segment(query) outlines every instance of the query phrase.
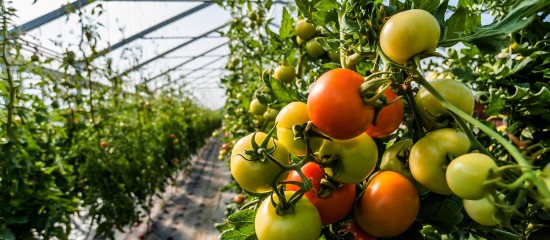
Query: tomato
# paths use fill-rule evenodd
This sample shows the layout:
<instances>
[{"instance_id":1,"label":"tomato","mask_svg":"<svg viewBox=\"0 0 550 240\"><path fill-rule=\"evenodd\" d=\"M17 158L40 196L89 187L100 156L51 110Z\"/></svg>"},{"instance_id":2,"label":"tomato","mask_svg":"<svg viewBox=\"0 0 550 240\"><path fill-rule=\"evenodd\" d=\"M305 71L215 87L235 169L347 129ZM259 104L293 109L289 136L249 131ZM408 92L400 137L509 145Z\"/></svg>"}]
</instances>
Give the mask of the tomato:
<instances>
[{"instance_id":1,"label":"tomato","mask_svg":"<svg viewBox=\"0 0 550 240\"><path fill-rule=\"evenodd\" d=\"M379 112L376 120L376 124L373 123L366 131L371 137L376 138L381 138L389 136L392 133L400 126L404 116L404 106L402 100L397 98L398 96L389 88L384 91L384 94L387 98L387 102L391 102L397 99L397 100L389 105L382 108Z\"/></svg>"},{"instance_id":2,"label":"tomato","mask_svg":"<svg viewBox=\"0 0 550 240\"><path fill-rule=\"evenodd\" d=\"M488 194L486 197L476 200L471 200L463 199L463 205L465 210L469 217L473 219L476 222L482 225L487 226L495 226L499 224L500 220L497 215L498 211L497 207L491 202L492 196Z\"/></svg>"},{"instance_id":3,"label":"tomato","mask_svg":"<svg viewBox=\"0 0 550 240\"><path fill-rule=\"evenodd\" d=\"M335 63L340 63L340 51L338 50L334 51L329 51L328 54L330 60Z\"/></svg>"},{"instance_id":4,"label":"tomato","mask_svg":"<svg viewBox=\"0 0 550 240\"><path fill-rule=\"evenodd\" d=\"M475 102L474 96L470 89L461 82L451 79L443 78L445 79L437 79L430 82L430 83L446 100L466 113L472 115L473 113ZM441 122L441 118L447 118L451 115L446 108L442 106L440 102L428 91L424 87L418 91L415 97L415 102L423 121L428 130L431 128L431 122Z\"/></svg>"},{"instance_id":5,"label":"tomato","mask_svg":"<svg viewBox=\"0 0 550 240\"><path fill-rule=\"evenodd\" d=\"M229 145L225 143L224 142L221 146L221 150L222 149L226 151L229 150Z\"/></svg>"},{"instance_id":6,"label":"tomato","mask_svg":"<svg viewBox=\"0 0 550 240\"><path fill-rule=\"evenodd\" d=\"M449 128L443 128L431 132L422 138L413 145L409 157L409 167L414 178L421 184L433 192L440 194L451 194L452 192L449 188L446 180L445 171L448 162L447 154L452 154L455 158L468 152L470 145L468 137L462 132Z\"/></svg>"},{"instance_id":7,"label":"tomato","mask_svg":"<svg viewBox=\"0 0 550 240\"><path fill-rule=\"evenodd\" d=\"M371 235L378 237L393 237L403 233L410 227L415 220L420 208L420 200L417 192L412 182L402 175L396 172L390 171L381 171L373 176L370 180L355 210L356 220L361 229Z\"/></svg>"},{"instance_id":8,"label":"tomato","mask_svg":"<svg viewBox=\"0 0 550 240\"><path fill-rule=\"evenodd\" d=\"M344 140L353 138L360 135L365 132L372 122L374 117L375 107L369 104L364 104L359 89L364 80L361 75L351 70L339 68L331 70L320 76L312 85L307 102L309 115L314 125L331 138Z\"/></svg>"},{"instance_id":9,"label":"tomato","mask_svg":"<svg viewBox=\"0 0 550 240\"><path fill-rule=\"evenodd\" d=\"M492 158L482 153L469 153L460 156L452 160L450 164L447 166L446 175L446 179L449 187L454 194L464 199L475 200L483 198L486 193L486 187L483 185L484 181L488 180L490 171L497 174L498 167Z\"/></svg>"},{"instance_id":10,"label":"tomato","mask_svg":"<svg viewBox=\"0 0 550 240\"><path fill-rule=\"evenodd\" d=\"M308 22L304 19L301 19L296 22L295 30L297 34L297 36L306 41L312 38L316 35L316 27L315 25Z\"/></svg>"},{"instance_id":11,"label":"tomato","mask_svg":"<svg viewBox=\"0 0 550 240\"><path fill-rule=\"evenodd\" d=\"M326 173L337 181L343 183L348 183L357 184L364 180L371 174L375 167L378 159L378 152L376 144L372 138L365 133L348 140L339 140L335 139L331 141L325 140L319 151L319 155L326 161L326 156L336 155L338 159L333 166L325 168Z\"/></svg>"},{"instance_id":12,"label":"tomato","mask_svg":"<svg viewBox=\"0 0 550 240\"><path fill-rule=\"evenodd\" d=\"M307 110L307 104L300 102L292 102L285 106L279 113L275 121L277 122L277 136L278 140L284 144L289 152L298 156L305 156L307 151L305 142L301 139L295 140L295 135L292 129L294 125L302 125L310 121ZM317 152L324 140L320 138L310 138L309 141L310 147L313 153Z\"/></svg>"},{"instance_id":13,"label":"tomato","mask_svg":"<svg viewBox=\"0 0 550 240\"><path fill-rule=\"evenodd\" d=\"M352 222L349 222L344 225L344 229L345 231L350 233L353 238L351 239L356 240L374 240L378 239L374 237L363 231L355 221L350 221Z\"/></svg>"},{"instance_id":14,"label":"tomato","mask_svg":"<svg viewBox=\"0 0 550 240\"><path fill-rule=\"evenodd\" d=\"M416 55L426 51L433 51L437 46L440 36L440 27L438 22L435 17L425 10L417 9L413 9L396 14L389 19L384 25L380 33L380 47L387 57L400 64L403 64Z\"/></svg>"},{"instance_id":15,"label":"tomato","mask_svg":"<svg viewBox=\"0 0 550 240\"><path fill-rule=\"evenodd\" d=\"M276 164L269 160L263 161L250 161L246 160L252 157L244 151L253 150L251 142L254 132L242 138L234 144L231 154L231 161L230 163L231 173L240 186L247 191L255 193L260 193L267 192L272 190L271 185L273 180L280 169ZM271 155L280 163L288 165L290 162L290 156L284 145L274 139L270 139L267 148L273 148L275 144L277 147ZM265 133L257 132L254 139L259 145L267 136ZM287 176L283 174L280 179L283 179Z\"/></svg>"},{"instance_id":16,"label":"tomato","mask_svg":"<svg viewBox=\"0 0 550 240\"><path fill-rule=\"evenodd\" d=\"M380 164L380 170L394 171L399 173L406 177L414 184L416 188L418 193L424 193L428 191L427 189L415 180L411 173L407 163L410 151L413 145L413 141L409 139L407 140L403 140L395 143L385 150L382 156Z\"/></svg>"},{"instance_id":17,"label":"tomato","mask_svg":"<svg viewBox=\"0 0 550 240\"><path fill-rule=\"evenodd\" d=\"M274 72L274 78L281 81L285 83L289 83L293 81L295 79L296 75L294 67L291 66L281 65L277 67Z\"/></svg>"},{"instance_id":18,"label":"tomato","mask_svg":"<svg viewBox=\"0 0 550 240\"><path fill-rule=\"evenodd\" d=\"M304 194L315 207L316 207L320 214L323 225L335 223L343 219L352 210L355 200L356 192L356 188L354 184L346 184L334 190L327 196L319 196L321 188L321 179L323 179L325 175L325 171L317 163L309 162L302 167L301 169L305 176L312 181L312 189ZM287 176L287 181L296 181L301 182L302 180L300 176L297 172L293 171ZM295 191L299 190L298 185L288 184L286 190Z\"/></svg>"},{"instance_id":19,"label":"tomato","mask_svg":"<svg viewBox=\"0 0 550 240\"><path fill-rule=\"evenodd\" d=\"M105 141L101 141L100 143L100 147L103 149L107 148L108 147L108 143Z\"/></svg>"},{"instance_id":20,"label":"tomato","mask_svg":"<svg viewBox=\"0 0 550 240\"><path fill-rule=\"evenodd\" d=\"M298 36L296 36L296 41L298 45L301 45L302 44L304 40Z\"/></svg>"},{"instance_id":21,"label":"tomato","mask_svg":"<svg viewBox=\"0 0 550 240\"><path fill-rule=\"evenodd\" d=\"M260 115L264 114L265 111L266 113L267 107L268 106L266 106L261 103L260 103L258 99L254 99L250 102L250 106L249 108L251 113L252 113L255 115Z\"/></svg>"},{"instance_id":22,"label":"tomato","mask_svg":"<svg viewBox=\"0 0 550 240\"><path fill-rule=\"evenodd\" d=\"M269 108L264 112L263 117L263 119L266 121L271 121L275 120L280 110Z\"/></svg>"},{"instance_id":23,"label":"tomato","mask_svg":"<svg viewBox=\"0 0 550 240\"><path fill-rule=\"evenodd\" d=\"M245 195L241 194L237 194L239 195L234 196L233 201L234 202L238 204L240 204L244 203L245 197L246 199Z\"/></svg>"},{"instance_id":24,"label":"tomato","mask_svg":"<svg viewBox=\"0 0 550 240\"><path fill-rule=\"evenodd\" d=\"M326 50L314 39L310 39L310 40L306 42L306 51L308 55L314 58L317 58L326 53Z\"/></svg>"},{"instance_id":25,"label":"tomato","mask_svg":"<svg viewBox=\"0 0 550 240\"><path fill-rule=\"evenodd\" d=\"M272 203L271 197L277 204L279 200L277 195L273 194L264 200L259 207L255 219L255 231L259 240L299 239L302 240L315 240L319 239L322 227L321 219L317 210L304 196L294 205L294 212L282 215L278 215L275 208ZM290 191L285 191L286 199L290 199L294 192Z\"/></svg>"}]
</instances>

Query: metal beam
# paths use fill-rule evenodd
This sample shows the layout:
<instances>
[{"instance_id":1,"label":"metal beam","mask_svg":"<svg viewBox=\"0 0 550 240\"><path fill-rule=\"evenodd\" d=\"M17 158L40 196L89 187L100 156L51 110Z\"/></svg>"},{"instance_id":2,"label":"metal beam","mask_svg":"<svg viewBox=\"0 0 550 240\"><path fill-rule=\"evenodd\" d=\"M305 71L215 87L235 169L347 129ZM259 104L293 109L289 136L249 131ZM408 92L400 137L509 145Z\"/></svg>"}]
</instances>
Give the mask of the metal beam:
<instances>
[{"instance_id":1,"label":"metal beam","mask_svg":"<svg viewBox=\"0 0 550 240\"><path fill-rule=\"evenodd\" d=\"M142 39L155 40L159 40L176 39L192 39L196 37L192 36L159 36L157 37L143 37ZM226 36L222 36L218 35L219 36L206 36L202 38L223 38Z\"/></svg>"},{"instance_id":2,"label":"metal beam","mask_svg":"<svg viewBox=\"0 0 550 240\"><path fill-rule=\"evenodd\" d=\"M198 68L196 68L188 73L185 74L189 74L200 70L205 68L211 64L220 60L224 58L223 57L219 57L221 58L216 59L205 64ZM184 77L179 78L173 81L170 81L157 88L158 89L164 88L165 87L169 84L173 82L176 82L181 80L185 80L186 79L185 75ZM192 78L192 81L185 83L188 84L189 84L193 82L198 79ZM145 81L144 84L148 82L149 81Z\"/></svg>"},{"instance_id":3,"label":"metal beam","mask_svg":"<svg viewBox=\"0 0 550 240\"><path fill-rule=\"evenodd\" d=\"M206 2L193 8L185 11L173 17L159 23L136 34L117 43L113 44L113 45L98 52L95 56L100 56L119 48L123 46L128 43L140 38L156 30L174 22L180 19L188 16L209 6L213 4L210 2Z\"/></svg>"},{"instance_id":4,"label":"metal beam","mask_svg":"<svg viewBox=\"0 0 550 240\"><path fill-rule=\"evenodd\" d=\"M27 32L32 30L42 25L52 21L70 12L70 10L83 7L90 3L94 2L94 0L78 0L71 3L64 5L58 9L55 10L41 16L12 29L9 32L11 33L15 31Z\"/></svg>"},{"instance_id":5,"label":"metal beam","mask_svg":"<svg viewBox=\"0 0 550 240\"><path fill-rule=\"evenodd\" d=\"M228 42L225 42L221 44L204 52L201 54L193 57L171 68L166 71L155 76L151 78L146 80L145 83L149 82L157 78L165 75L172 71L173 71L186 64L209 53L218 49L228 44ZM226 56L221 56L217 58L219 59L224 57Z\"/></svg>"},{"instance_id":6,"label":"metal beam","mask_svg":"<svg viewBox=\"0 0 550 240\"><path fill-rule=\"evenodd\" d=\"M188 58L192 58L196 56L190 55L186 56L166 56L163 58L168 59L177 59ZM229 56L226 54L219 54L217 55L209 55L201 56L204 58L214 57Z\"/></svg>"},{"instance_id":7,"label":"metal beam","mask_svg":"<svg viewBox=\"0 0 550 240\"><path fill-rule=\"evenodd\" d=\"M201 35L189 41L183 43L164 52L154 57L127 70L120 74L121 75L125 75L130 72L134 71L154 61L165 56L170 53L196 41L201 38L208 35L221 29L227 25L227 23L224 24Z\"/></svg>"}]
</instances>

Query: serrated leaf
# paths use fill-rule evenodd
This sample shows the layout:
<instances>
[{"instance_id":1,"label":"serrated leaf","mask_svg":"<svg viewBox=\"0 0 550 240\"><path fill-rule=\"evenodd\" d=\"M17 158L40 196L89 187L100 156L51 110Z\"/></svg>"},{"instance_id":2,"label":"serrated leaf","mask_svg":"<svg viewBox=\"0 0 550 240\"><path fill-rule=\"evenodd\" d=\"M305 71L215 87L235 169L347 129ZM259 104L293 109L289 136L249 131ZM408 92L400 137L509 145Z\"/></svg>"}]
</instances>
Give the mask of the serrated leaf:
<instances>
[{"instance_id":1,"label":"serrated leaf","mask_svg":"<svg viewBox=\"0 0 550 240\"><path fill-rule=\"evenodd\" d=\"M456 38L466 32L472 32L475 28L481 24L481 16L479 15L472 14L465 8L459 7L447 21L445 25L448 29L447 30L447 38Z\"/></svg>"},{"instance_id":2,"label":"serrated leaf","mask_svg":"<svg viewBox=\"0 0 550 240\"><path fill-rule=\"evenodd\" d=\"M224 231L221 233L220 238L222 240L249 240L256 239L254 228L255 212L251 208L236 212L227 219L229 224L230 224L236 227Z\"/></svg>"},{"instance_id":3,"label":"serrated leaf","mask_svg":"<svg viewBox=\"0 0 550 240\"><path fill-rule=\"evenodd\" d=\"M417 9L423 9L431 13L435 12L437 9L440 3L440 1L438 0L413 0L414 8Z\"/></svg>"},{"instance_id":4,"label":"serrated leaf","mask_svg":"<svg viewBox=\"0 0 550 240\"><path fill-rule=\"evenodd\" d=\"M285 38L287 38L291 36L293 29L293 22L291 17L286 7L283 8L283 13L281 25L279 29L279 36L284 39Z\"/></svg>"},{"instance_id":5,"label":"serrated leaf","mask_svg":"<svg viewBox=\"0 0 550 240\"><path fill-rule=\"evenodd\" d=\"M315 8L320 11L330 11L336 9L337 9L340 7L339 3L335 0L321 0L320 2L315 5Z\"/></svg>"},{"instance_id":6,"label":"serrated leaf","mask_svg":"<svg viewBox=\"0 0 550 240\"><path fill-rule=\"evenodd\" d=\"M338 39L329 38L323 37L319 37L314 40L318 43L327 51L334 51L339 50L340 44L340 40Z\"/></svg>"},{"instance_id":7,"label":"serrated leaf","mask_svg":"<svg viewBox=\"0 0 550 240\"><path fill-rule=\"evenodd\" d=\"M313 19L312 14L312 8L311 4L309 0L295 0L295 3L297 7L299 12L307 19Z\"/></svg>"},{"instance_id":8,"label":"serrated leaf","mask_svg":"<svg viewBox=\"0 0 550 240\"><path fill-rule=\"evenodd\" d=\"M454 195L448 196L435 194L431 194L428 198L422 200L420 211L418 215L418 218L430 224L435 228L442 234L446 234L454 232L458 230L457 225L461 222L463 218L462 209L463 208L462 201L460 198Z\"/></svg>"},{"instance_id":9,"label":"serrated leaf","mask_svg":"<svg viewBox=\"0 0 550 240\"><path fill-rule=\"evenodd\" d=\"M246 209L241 211L240 211L228 217L228 222L236 226L237 227L242 227L251 224L253 225L254 223L255 214L254 210L250 209Z\"/></svg>"},{"instance_id":10,"label":"serrated leaf","mask_svg":"<svg viewBox=\"0 0 550 240\"><path fill-rule=\"evenodd\" d=\"M489 92L489 98L486 107L484 111L487 115L491 116L499 114L500 112L506 108L505 104L505 100L502 97L500 93L497 89L490 89Z\"/></svg>"},{"instance_id":11,"label":"serrated leaf","mask_svg":"<svg viewBox=\"0 0 550 240\"><path fill-rule=\"evenodd\" d=\"M327 63L320 65L324 68L331 69L341 68L341 65L337 63L329 62L331 63Z\"/></svg>"}]
</instances>

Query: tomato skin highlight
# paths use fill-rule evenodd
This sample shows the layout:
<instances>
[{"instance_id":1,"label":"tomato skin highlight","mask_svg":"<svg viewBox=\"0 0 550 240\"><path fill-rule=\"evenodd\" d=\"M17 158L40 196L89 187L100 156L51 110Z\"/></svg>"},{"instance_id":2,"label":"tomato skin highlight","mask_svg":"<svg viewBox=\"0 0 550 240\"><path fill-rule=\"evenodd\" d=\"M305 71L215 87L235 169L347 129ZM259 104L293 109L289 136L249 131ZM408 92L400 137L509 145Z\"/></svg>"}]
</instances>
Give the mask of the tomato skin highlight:
<instances>
[{"instance_id":1,"label":"tomato skin highlight","mask_svg":"<svg viewBox=\"0 0 550 240\"><path fill-rule=\"evenodd\" d=\"M303 197L298 201L294 207L294 212L282 215L277 215L276 211L271 202L272 197L277 204L279 200L276 195L274 194L264 200L259 207L255 219L255 231L259 240L276 240L289 239L312 240L318 240L322 229L321 219L317 210L309 201L307 198ZM290 191L285 191L285 195L288 200L292 196L294 192Z\"/></svg>"},{"instance_id":2,"label":"tomato skin highlight","mask_svg":"<svg viewBox=\"0 0 550 240\"><path fill-rule=\"evenodd\" d=\"M250 156L244 152L247 150L253 150L251 142L254 133L251 133L235 143L231 153L231 162L230 167L231 173L240 186L247 191L255 193L261 193L268 192L272 190L271 184L280 168L276 164L269 160L264 162L260 161L249 161L242 157L250 158ZM290 164L290 156L284 145L272 138L269 142L267 148L273 148L274 144L275 144L277 148L271 155L281 163L286 165ZM268 135L258 131L255 136L255 140L259 145ZM283 174L279 179L283 179L287 176Z\"/></svg>"},{"instance_id":3,"label":"tomato skin highlight","mask_svg":"<svg viewBox=\"0 0 550 240\"><path fill-rule=\"evenodd\" d=\"M405 177L397 172L389 171L381 171L373 176L358 203L355 210L356 220L361 229L372 236L384 238L389 237L394 237L406 231L414 222L418 214L420 206L420 201L415 186Z\"/></svg>"},{"instance_id":4,"label":"tomato skin highlight","mask_svg":"<svg viewBox=\"0 0 550 240\"><path fill-rule=\"evenodd\" d=\"M323 179L325 175L325 171L317 163L309 162L302 167L301 169L305 176L312 181L312 189L304 194L315 207L316 207L320 214L323 225L335 223L341 220L352 211L355 200L356 192L356 188L355 184L346 184L336 189L329 195L325 197L321 197L317 195L321 188L321 179ZM291 171L287 178L287 181L297 181L301 183L302 179L296 171ZM295 191L299 190L298 185L288 184L286 190Z\"/></svg>"},{"instance_id":5,"label":"tomato skin highlight","mask_svg":"<svg viewBox=\"0 0 550 240\"><path fill-rule=\"evenodd\" d=\"M394 14L384 25L380 33L380 47L387 57L399 64L405 64L409 59L422 52L434 50L437 46L440 36L440 27L436 18L427 11L419 9L413 9Z\"/></svg>"},{"instance_id":6,"label":"tomato skin highlight","mask_svg":"<svg viewBox=\"0 0 550 240\"><path fill-rule=\"evenodd\" d=\"M400 126L404 116L404 105L401 99L399 99L394 102L382 108L378 114L376 121L376 125L372 124L366 131L368 135L374 138L381 138L389 136L392 133ZM390 88L389 88L384 91L384 95L387 97L387 101L391 102L397 99L398 95L393 92Z\"/></svg>"},{"instance_id":7,"label":"tomato skin highlight","mask_svg":"<svg viewBox=\"0 0 550 240\"><path fill-rule=\"evenodd\" d=\"M331 70L319 77L313 84L310 91L307 102L309 116L314 125L324 133L332 138L341 140L350 139L360 135L366 131L373 121L375 108L374 106L364 104L359 90L360 86L364 81L363 77L359 74L351 70L339 68Z\"/></svg>"},{"instance_id":8,"label":"tomato skin highlight","mask_svg":"<svg viewBox=\"0 0 550 240\"><path fill-rule=\"evenodd\" d=\"M483 184L486 179L487 181L491 170L495 173L498 171L498 167L494 161L487 155L479 153L468 153L460 156L452 160L450 164L447 166L446 175L446 179L449 186L453 193L463 199L475 200L483 198L486 193L486 189Z\"/></svg>"}]
</instances>

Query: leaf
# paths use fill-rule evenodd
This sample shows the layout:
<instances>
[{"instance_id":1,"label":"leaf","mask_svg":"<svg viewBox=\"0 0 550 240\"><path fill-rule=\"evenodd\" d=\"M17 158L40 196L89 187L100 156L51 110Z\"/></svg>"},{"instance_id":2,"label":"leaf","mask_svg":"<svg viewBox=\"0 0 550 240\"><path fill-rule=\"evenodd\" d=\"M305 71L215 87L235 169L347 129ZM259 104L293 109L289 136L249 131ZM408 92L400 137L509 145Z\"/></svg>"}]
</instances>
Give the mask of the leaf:
<instances>
[{"instance_id":1,"label":"leaf","mask_svg":"<svg viewBox=\"0 0 550 240\"><path fill-rule=\"evenodd\" d=\"M481 16L479 15L472 14L465 8L459 7L447 21L445 25L448 27L447 31L447 38L455 38L465 32L472 32L475 28L481 24Z\"/></svg>"},{"instance_id":2,"label":"leaf","mask_svg":"<svg viewBox=\"0 0 550 240\"><path fill-rule=\"evenodd\" d=\"M309 0L295 0L296 6L298 7L298 11L307 19L313 20L312 13L312 8L311 4Z\"/></svg>"},{"instance_id":3,"label":"leaf","mask_svg":"<svg viewBox=\"0 0 550 240\"><path fill-rule=\"evenodd\" d=\"M320 2L315 5L315 8L320 11L329 11L337 9L340 7L339 3L335 0L321 0Z\"/></svg>"},{"instance_id":4,"label":"leaf","mask_svg":"<svg viewBox=\"0 0 550 240\"><path fill-rule=\"evenodd\" d=\"M19 215L17 216L7 216L4 218L7 224L24 224L28 222L28 216Z\"/></svg>"},{"instance_id":5,"label":"leaf","mask_svg":"<svg viewBox=\"0 0 550 240\"><path fill-rule=\"evenodd\" d=\"M446 234L454 232L458 230L457 225L461 222L463 218L462 209L463 208L462 201L460 198L454 195L448 196L435 194L431 194L428 198L422 200L422 201L418 218L430 224L435 228L442 234Z\"/></svg>"},{"instance_id":6,"label":"leaf","mask_svg":"<svg viewBox=\"0 0 550 240\"><path fill-rule=\"evenodd\" d=\"M239 211L228 217L228 223L234 226L234 228L229 229L222 232L220 236L220 240L249 240L256 239L254 229L255 211L251 209L244 209L246 210Z\"/></svg>"},{"instance_id":7,"label":"leaf","mask_svg":"<svg viewBox=\"0 0 550 240\"><path fill-rule=\"evenodd\" d=\"M281 25L279 29L279 36L284 39L285 38L287 38L291 36L293 29L293 21L286 7L283 8L283 13Z\"/></svg>"},{"instance_id":8,"label":"leaf","mask_svg":"<svg viewBox=\"0 0 550 240\"><path fill-rule=\"evenodd\" d=\"M417 9L423 9L431 13L435 12L437 10L440 3L439 0L413 0L414 8Z\"/></svg>"},{"instance_id":9,"label":"leaf","mask_svg":"<svg viewBox=\"0 0 550 240\"><path fill-rule=\"evenodd\" d=\"M444 0L439 6L435 12L434 15L438 21L441 27L445 25L445 14L447 10L448 2L448 0Z\"/></svg>"},{"instance_id":10,"label":"leaf","mask_svg":"<svg viewBox=\"0 0 550 240\"><path fill-rule=\"evenodd\" d=\"M0 232L0 239L7 240L14 240L16 239L14 234L9 230L11 229L4 228L6 229L1 229Z\"/></svg>"},{"instance_id":11,"label":"leaf","mask_svg":"<svg viewBox=\"0 0 550 240\"><path fill-rule=\"evenodd\" d=\"M318 43L327 51L334 51L339 50L341 43L342 42L338 39L329 38L323 37L319 37L314 40Z\"/></svg>"},{"instance_id":12,"label":"leaf","mask_svg":"<svg viewBox=\"0 0 550 240\"><path fill-rule=\"evenodd\" d=\"M484 111L486 115L492 116L497 115L503 110L506 108L505 101L502 97L500 92L496 89L492 88L493 89L489 89L489 97L488 102Z\"/></svg>"}]
</instances>

